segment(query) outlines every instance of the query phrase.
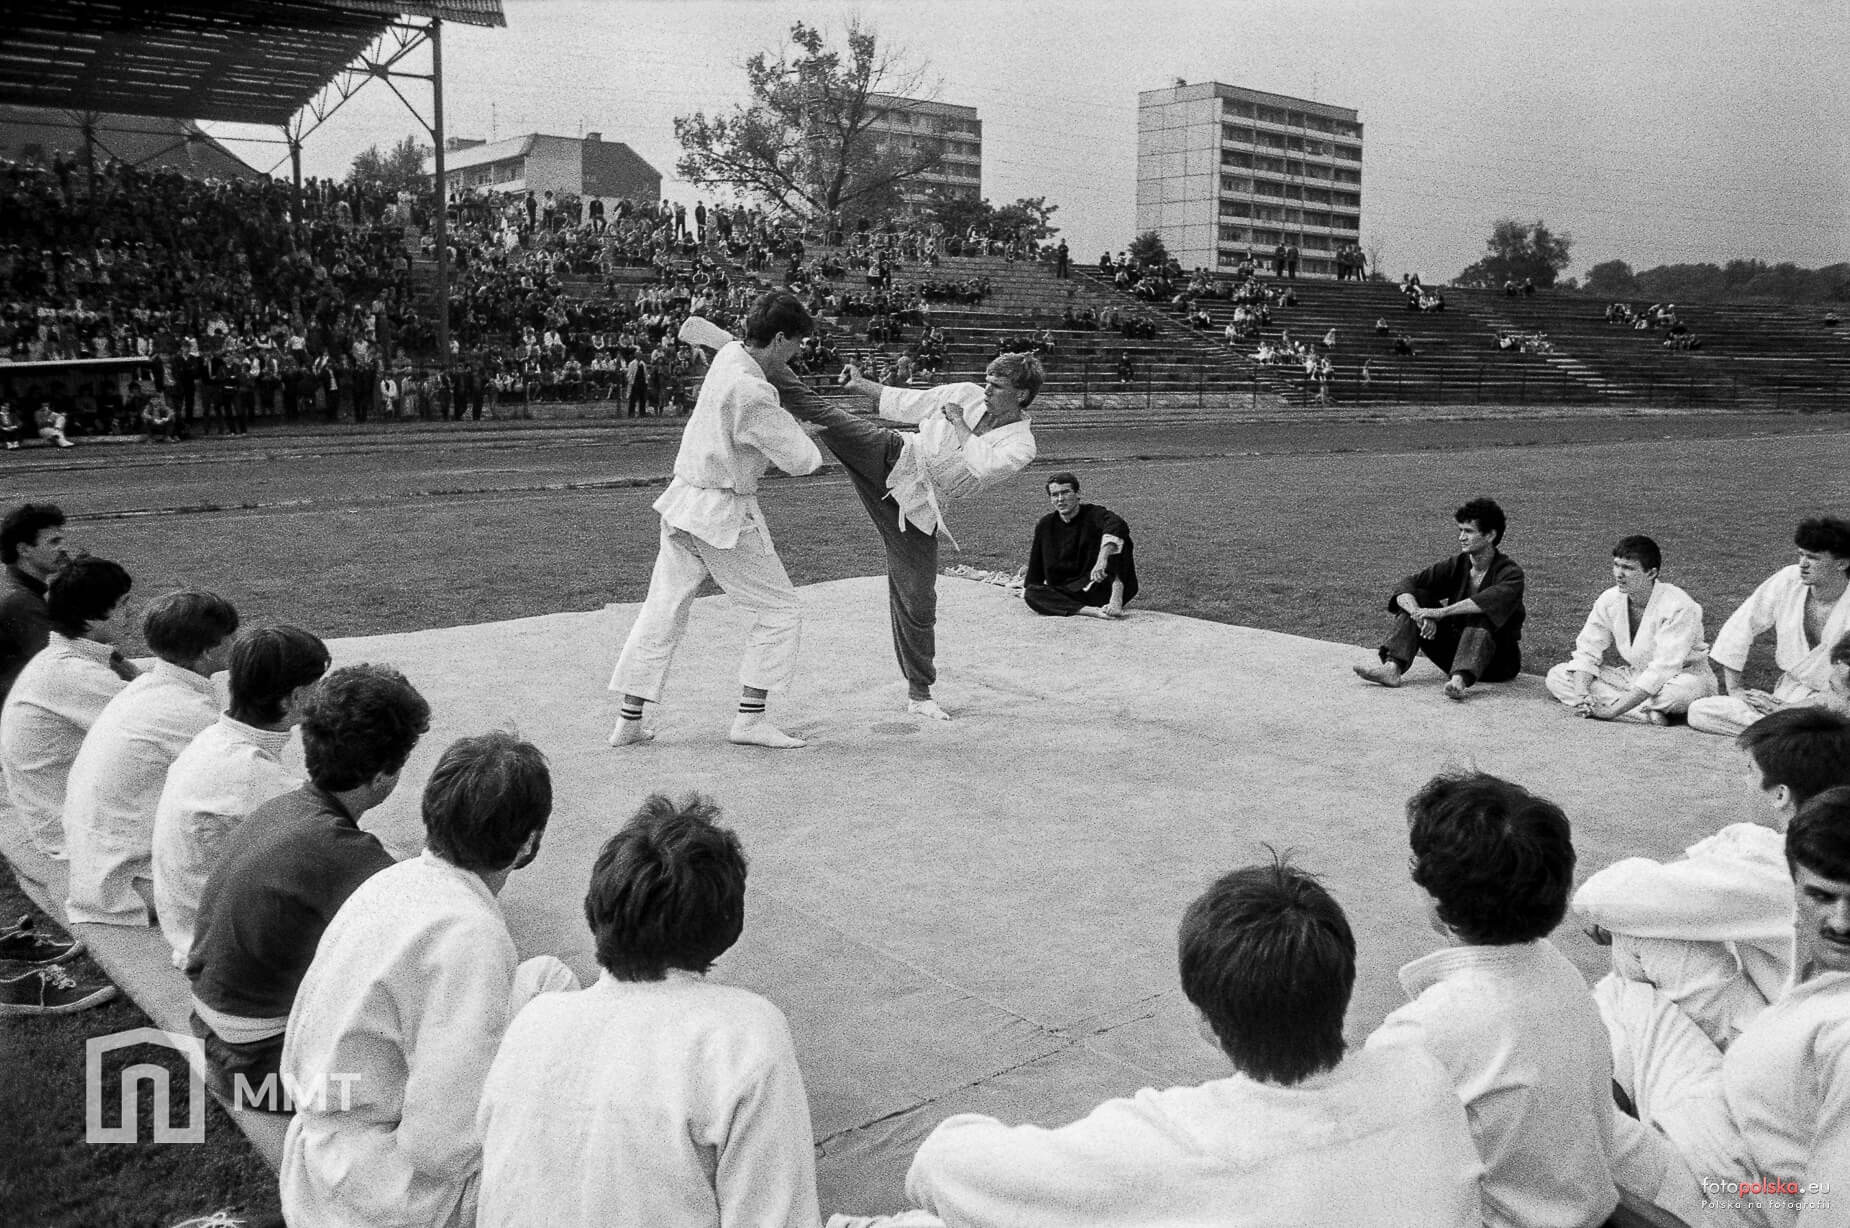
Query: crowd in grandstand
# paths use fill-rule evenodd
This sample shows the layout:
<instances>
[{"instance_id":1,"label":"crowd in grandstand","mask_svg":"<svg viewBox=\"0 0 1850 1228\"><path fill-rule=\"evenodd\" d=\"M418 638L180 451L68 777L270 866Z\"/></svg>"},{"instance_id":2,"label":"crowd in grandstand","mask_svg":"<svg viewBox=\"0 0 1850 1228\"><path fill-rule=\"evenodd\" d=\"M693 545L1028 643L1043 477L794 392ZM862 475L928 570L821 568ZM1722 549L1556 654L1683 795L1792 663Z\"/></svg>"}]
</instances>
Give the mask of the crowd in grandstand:
<instances>
[{"instance_id":1,"label":"crowd in grandstand","mask_svg":"<svg viewBox=\"0 0 1850 1228\"><path fill-rule=\"evenodd\" d=\"M1702 339L1689 328L1686 322L1678 317L1674 303L1655 303L1640 311L1623 302L1613 302L1603 311L1606 322L1631 328L1636 331L1663 330L1663 348L1675 350L1693 350L1702 348Z\"/></svg>"},{"instance_id":2,"label":"crowd in grandstand","mask_svg":"<svg viewBox=\"0 0 1850 1228\"><path fill-rule=\"evenodd\" d=\"M25 504L0 522L0 773L25 836L68 866L68 917L101 926L156 926L188 979L210 1087L250 1109L294 1114L282 1152L281 1201L292 1222L514 1224L543 1204L548 1222L590 1225L625 1207L652 1223L818 1225L814 1143L798 1049L777 1007L702 977L745 928L745 856L712 801L650 796L589 866L585 912L602 977L590 988L550 954L521 961L494 896L536 857L553 807L553 778L539 749L504 731L459 739L442 754L423 789L424 852L397 863L361 821L392 794L433 713L409 679L380 665L332 669L322 640L295 626L244 628L230 602L199 589L156 596L139 618L151 662L129 662L119 650L131 572L73 547L57 507ZM1733 734L1749 762L1759 811L1665 862L1633 857L1601 869L1572 893L1575 852L1565 813L1517 784L1473 770L1433 777L1407 801L1409 871L1445 944L1400 970L1408 999L1353 1050L1343 1040L1359 945L1340 907L1313 877L1279 860L1224 874L1181 917L1178 976L1233 1071L1199 1086L1144 1092L1052 1130L967 1114L946 1119L919 1145L905 1187L920 1213L842 1224L1206 1222L1235 1195L1351 1224L1600 1225L1620 1204L1701 1224L1717 1187L1787 1195L1728 1205L1733 1221L1774 1228L1822 1223L1850 1134L1850 770L1850 521L1817 516L1796 527L1797 562L1770 576L1707 643L1701 607L1666 580L1656 542L1630 535L1612 547L1613 581L1547 687L1580 715ZM1525 577L1503 551L1503 509L1480 497L1456 511L1460 551L1395 587L1396 628L1363 677L1395 688L1420 654L1449 671L1448 696L1517 673ZM80 944L24 923L0 931L0 1005L11 1015L83 1009L113 995L63 971ZM1611 971L1591 989L1548 937L1571 912L1610 953ZM1781 677L1770 693L1743 683L1749 645L1770 635ZM290 774L281 753L299 728L308 779ZM1077 479L1056 474L1051 496L1077 498ZM212 676L225 671L229 706L221 710Z\"/></svg>"}]
</instances>

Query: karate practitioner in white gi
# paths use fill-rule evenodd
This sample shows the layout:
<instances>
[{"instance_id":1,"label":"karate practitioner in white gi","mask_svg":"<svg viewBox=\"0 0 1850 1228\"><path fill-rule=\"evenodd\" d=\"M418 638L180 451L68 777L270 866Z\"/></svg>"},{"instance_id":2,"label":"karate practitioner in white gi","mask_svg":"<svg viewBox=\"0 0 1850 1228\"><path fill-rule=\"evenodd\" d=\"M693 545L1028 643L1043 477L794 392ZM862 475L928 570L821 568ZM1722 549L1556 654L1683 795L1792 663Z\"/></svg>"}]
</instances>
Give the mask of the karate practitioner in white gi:
<instances>
[{"instance_id":1,"label":"karate practitioner in white gi","mask_svg":"<svg viewBox=\"0 0 1850 1228\"><path fill-rule=\"evenodd\" d=\"M1692 703L1689 712L1690 728L1732 737L1764 715L1783 706L1816 703L1829 694L1831 679L1830 650L1850 629L1850 521L1834 517L1814 517L1800 522L1793 537L1799 553L1798 562L1774 574L1726 621L1709 654L1722 671L1724 694ZM1742 677L1753 640L1770 630L1775 633L1775 660L1782 673L1772 693L1746 687Z\"/></svg>"},{"instance_id":2,"label":"karate practitioner in white gi","mask_svg":"<svg viewBox=\"0 0 1850 1228\"><path fill-rule=\"evenodd\" d=\"M1716 694L1716 683L1708 662L1701 606L1679 587L1659 579L1661 551L1653 539L1641 535L1622 538L1612 549L1612 573L1615 584L1598 597L1578 638L1573 658L1550 669L1545 681L1553 696L1589 719L1642 721L1664 726L1669 715L1686 712L1693 700ZM1624 664L1607 664L1607 653L1616 653Z\"/></svg>"},{"instance_id":3,"label":"karate practitioner in white gi","mask_svg":"<svg viewBox=\"0 0 1850 1228\"><path fill-rule=\"evenodd\" d=\"M671 486L653 506L661 517L659 551L646 600L631 629L609 687L622 694L622 713L608 740L615 747L647 741L654 735L641 724L644 703L660 703L674 653L685 632L696 590L708 576L755 617L740 674L742 696L729 736L732 742L778 749L797 748L807 744L774 726L765 715L767 693L787 688L794 676L801 635L802 605L776 552L756 496L759 480L772 464L792 475L813 473L823 462L817 446L780 405L777 393L765 377L765 364L784 365L815 327L801 300L785 292L761 296L746 320L745 342L727 341L714 357L683 436Z\"/></svg>"}]
</instances>

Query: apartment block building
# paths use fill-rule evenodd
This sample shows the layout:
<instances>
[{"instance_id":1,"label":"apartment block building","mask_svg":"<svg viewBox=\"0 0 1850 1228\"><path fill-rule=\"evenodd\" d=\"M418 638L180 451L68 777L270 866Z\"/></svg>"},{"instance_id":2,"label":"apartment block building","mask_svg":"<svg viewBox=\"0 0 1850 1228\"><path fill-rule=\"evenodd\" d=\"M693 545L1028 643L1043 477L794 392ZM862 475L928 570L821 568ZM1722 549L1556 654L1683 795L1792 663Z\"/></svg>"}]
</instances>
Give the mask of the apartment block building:
<instances>
[{"instance_id":1,"label":"apartment block building","mask_svg":"<svg viewBox=\"0 0 1850 1228\"><path fill-rule=\"evenodd\" d=\"M869 94L868 99L877 109L869 131L885 142L897 143L908 149L939 149L944 163L940 169L903 184L902 196L908 204L917 204L939 188L966 199L981 199L981 169L982 125L976 108L883 94Z\"/></svg>"},{"instance_id":2,"label":"apartment block building","mask_svg":"<svg viewBox=\"0 0 1850 1228\"><path fill-rule=\"evenodd\" d=\"M1360 242L1364 130L1357 110L1215 82L1178 84L1139 93L1137 232L1157 230L1170 254L1185 268L1227 269L1250 255L1263 260L1281 243L1299 247L1301 275L1334 277L1336 249Z\"/></svg>"}]
</instances>

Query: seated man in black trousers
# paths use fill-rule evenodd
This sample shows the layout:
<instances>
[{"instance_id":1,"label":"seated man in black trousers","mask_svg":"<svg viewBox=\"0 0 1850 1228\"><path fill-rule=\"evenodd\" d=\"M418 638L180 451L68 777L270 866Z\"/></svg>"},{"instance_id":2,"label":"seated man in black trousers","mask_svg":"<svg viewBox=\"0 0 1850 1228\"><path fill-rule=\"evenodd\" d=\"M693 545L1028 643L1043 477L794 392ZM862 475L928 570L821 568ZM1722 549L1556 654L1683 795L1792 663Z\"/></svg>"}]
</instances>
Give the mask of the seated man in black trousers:
<instances>
[{"instance_id":1,"label":"seated man in black trousers","mask_svg":"<svg viewBox=\"0 0 1850 1228\"><path fill-rule=\"evenodd\" d=\"M1504 682L1521 673L1520 637L1524 618L1524 575L1520 566L1498 549L1506 527L1505 513L1493 499L1475 498L1456 510L1458 553L1400 581L1390 599L1388 608L1397 614L1394 629L1379 651L1380 664L1354 667L1357 676L1381 686L1397 687L1419 651L1450 675L1443 691L1449 699L1462 700L1477 681Z\"/></svg>"},{"instance_id":2,"label":"seated man in black trousers","mask_svg":"<svg viewBox=\"0 0 1850 1228\"><path fill-rule=\"evenodd\" d=\"M1053 510L1038 523L1031 547L1024 595L1027 605L1038 614L1060 616L1083 614L1109 619L1125 618L1125 604L1137 594L1138 588L1129 526L1121 517L1101 506L1081 502L1079 479L1070 472L1054 473L1045 484Z\"/></svg>"}]
</instances>

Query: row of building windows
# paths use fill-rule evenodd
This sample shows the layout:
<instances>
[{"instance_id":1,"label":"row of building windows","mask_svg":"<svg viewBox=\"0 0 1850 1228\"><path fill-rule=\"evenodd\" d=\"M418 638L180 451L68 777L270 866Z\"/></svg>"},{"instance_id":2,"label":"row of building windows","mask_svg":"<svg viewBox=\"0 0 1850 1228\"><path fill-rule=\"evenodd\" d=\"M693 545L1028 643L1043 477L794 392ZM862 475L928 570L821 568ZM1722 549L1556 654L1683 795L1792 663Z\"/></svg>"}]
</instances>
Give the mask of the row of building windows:
<instances>
[{"instance_id":1,"label":"row of building windows","mask_svg":"<svg viewBox=\"0 0 1850 1228\"><path fill-rule=\"evenodd\" d=\"M1326 117L1233 99L1222 99L1223 113L1283 126L1304 128L1337 136L1361 139L1362 133L1360 125L1352 122L1332 119Z\"/></svg>"},{"instance_id":2,"label":"row of building windows","mask_svg":"<svg viewBox=\"0 0 1850 1228\"><path fill-rule=\"evenodd\" d=\"M1335 242L1349 243L1349 239L1333 240L1328 237L1291 230L1281 230L1270 228L1247 228L1223 225L1219 229L1220 245L1243 244L1271 248L1280 244L1295 245L1308 252L1320 251L1333 253Z\"/></svg>"},{"instance_id":3,"label":"row of building windows","mask_svg":"<svg viewBox=\"0 0 1850 1228\"><path fill-rule=\"evenodd\" d=\"M1223 151L1221 160L1223 165L1244 169L1252 169L1295 178L1321 179L1346 184L1361 184L1360 171L1339 167L1332 167L1295 160L1250 155L1234 151ZM1229 182L1233 177L1223 177L1223 183Z\"/></svg>"},{"instance_id":4,"label":"row of building windows","mask_svg":"<svg viewBox=\"0 0 1850 1228\"><path fill-rule=\"evenodd\" d=\"M1337 157L1345 160L1360 162L1362 153L1360 147L1256 130L1223 123L1222 136L1224 141L1283 151L1323 157Z\"/></svg>"},{"instance_id":5,"label":"row of building windows","mask_svg":"<svg viewBox=\"0 0 1850 1228\"><path fill-rule=\"evenodd\" d=\"M1273 206L1240 204L1230 210L1229 203L1223 202L1221 209L1221 217L1235 217L1295 226L1302 225L1349 232L1359 232L1359 216L1313 210L1302 210ZM1229 228L1223 225L1223 231Z\"/></svg>"},{"instance_id":6,"label":"row of building windows","mask_svg":"<svg viewBox=\"0 0 1850 1228\"><path fill-rule=\"evenodd\" d=\"M916 127L941 135L967 135L981 138L981 120L967 120L930 115L906 110L876 110L872 122L899 127Z\"/></svg>"},{"instance_id":7,"label":"row of building windows","mask_svg":"<svg viewBox=\"0 0 1850 1228\"><path fill-rule=\"evenodd\" d=\"M1331 205L1353 209L1360 209L1360 194L1342 191L1333 191L1312 186L1292 185L1276 185L1285 191L1261 190L1257 186L1261 181L1239 176L1223 176L1221 182L1222 191L1247 195L1264 194L1316 204ZM1222 202L1221 214L1228 215L1233 206L1245 207L1242 202ZM1232 215L1246 216L1245 212Z\"/></svg>"},{"instance_id":8,"label":"row of building windows","mask_svg":"<svg viewBox=\"0 0 1850 1228\"><path fill-rule=\"evenodd\" d=\"M1308 276L1316 276L1329 275L1335 272L1335 265L1331 260L1306 257L1301 259L1299 266L1302 273ZM1265 253L1250 256L1240 251L1218 251L1218 265L1223 268L1235 268L1249 258L1263 264Z\"/></svg>"}]
</instances>

